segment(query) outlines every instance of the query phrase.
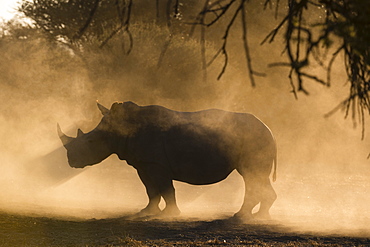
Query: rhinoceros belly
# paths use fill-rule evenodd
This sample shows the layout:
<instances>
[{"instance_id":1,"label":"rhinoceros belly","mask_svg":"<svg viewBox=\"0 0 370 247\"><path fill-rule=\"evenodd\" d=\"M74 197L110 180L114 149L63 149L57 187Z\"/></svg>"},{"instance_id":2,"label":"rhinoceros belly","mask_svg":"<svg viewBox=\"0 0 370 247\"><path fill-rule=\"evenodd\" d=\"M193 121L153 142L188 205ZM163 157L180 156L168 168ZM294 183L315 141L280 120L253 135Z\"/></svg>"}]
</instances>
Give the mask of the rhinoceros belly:
<instances>
[{"instance_id":1,"label":"rhinoceros belly","mask_svg":"<svg viewBox=\"0 0 370 247\"><path fill-rule=\"evenodd\" d=\"M165 152L174 178L172 179L198 185L203 184L209 184L218 182L226 178L232 171L235 167L230 151L231 145L223 135L217 131L200 126L192 125L186 125L182 126L176 126L167 131L165 138Z\"/></svg>"}]
</instances>

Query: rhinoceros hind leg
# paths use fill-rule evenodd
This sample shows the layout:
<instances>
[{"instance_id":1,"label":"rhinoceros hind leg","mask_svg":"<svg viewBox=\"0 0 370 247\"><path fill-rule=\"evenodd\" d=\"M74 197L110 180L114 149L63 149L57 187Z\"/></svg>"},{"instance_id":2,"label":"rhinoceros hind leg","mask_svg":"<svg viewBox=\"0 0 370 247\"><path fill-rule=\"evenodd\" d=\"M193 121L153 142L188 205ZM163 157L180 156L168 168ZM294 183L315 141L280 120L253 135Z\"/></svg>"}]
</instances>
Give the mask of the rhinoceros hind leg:
<instances>
[{"instance_id":1,"label":"rhinoceros hind leg","mask_svg":"<svg viewBox=\"0 0 370 247\"><path fill-rule=\"evenodd\" d=\"M277 196L274 190L268 177L264 179L257 177L252 177L244 174L243 178L245 182L245 193L244 202L239 212L234 215L234 217L242 218L246 220L253 219L262 219L267 220L271 219L269 211ZM258 212L252 215L252 209L260 202L260 207Z\"/></svg>"},{"instance_id":2,"label":"rhinoceros hind leg","mask_svg":"<svg viewBox=\"0 0 370 247\"><path fill-rule=\"evenodd\" d=\"M271 217L269 213L270 208L277 198L277 195L275 191L272 186L269 178L268 178L266 179L265 179L262 185L261 192L260 192L262 197L259 211L255 214L256 217L260 219L271 219Z\"/></svg>"},{"instance_id":3,"label":"rhinoceros hind leg","mask_svg":"<svg viewBox=\"0 0 370 247\"><path fill-rule=\"evenodd\" d=\"M259 178L247 173L244 173L238 170L238 171L242 176L244 180L245 186L245 192L243 204L240 210L233 216L244 220L248 220L253 219L252 211L255 206L261 201L261 192L259 191L261 186L261 182Z\"/></svg>"},{"instance_id":4,"label":"rhinoceros hind leg","mask_svg":"<svg viewBox=\"0 0 370 247\"><path fill-rule=\"evenodd\" d=\"M164 200L165 200L166 206L162 212L161 216L167 217L176 216L180 214L181 212L178 207L177 204L175 195L175 191L172 180L168 179L169 180L164 180L159 183L160 191L160 193Z\"/></svg>"}]
</instances>

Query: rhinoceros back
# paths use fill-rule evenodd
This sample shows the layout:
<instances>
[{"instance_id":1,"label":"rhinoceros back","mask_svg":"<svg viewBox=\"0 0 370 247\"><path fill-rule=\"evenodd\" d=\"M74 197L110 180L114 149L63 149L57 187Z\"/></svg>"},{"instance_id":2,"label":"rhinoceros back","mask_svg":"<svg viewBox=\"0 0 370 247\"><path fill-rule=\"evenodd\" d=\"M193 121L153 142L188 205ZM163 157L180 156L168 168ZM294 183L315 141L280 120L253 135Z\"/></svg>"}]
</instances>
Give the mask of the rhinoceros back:
<instances>
[{"instance_id":1,"label":"rhinoceros back","mask_svg":"<svg viewBox=\"0 0 370 247\"><path fill-rule=\"evenodd\" d=\"M232 170L236 169L241 163L249 159L255 152L265 148L265 142L259 139L267 137L271 134L266 126L251 114L237 113L233 113L220 110L207 110L205 111L190 113L177 113L177 122L170 128L165 133L164 145L166 158L173 172L175 179L194 184L208 184L217 182L222 180L228 176Z\"/></svg>"},{"instance_id":2,"label":"rhinoceros back","mask_svg":"<svg viewBox=\"0 0 370 247\"><path fill-rule=\"evenodd\" d=\"M173 179L193 184L210 184L223 180L235 169L242 165L247 167L272 171L270 167L258 167L257 162L253 162L253 157L256 157L256 153L266 153L266 149L272 155L273 143L270 131L263 123L251 114L230 112L214 109L195 112L182 112L174 111L158 106L146 106L137 108L134 115L136 120L140 123L139 129L131 139L130 152L131 162L135 167L135 163L161 163L170 169Z\"/></svg>"}]
</instances>

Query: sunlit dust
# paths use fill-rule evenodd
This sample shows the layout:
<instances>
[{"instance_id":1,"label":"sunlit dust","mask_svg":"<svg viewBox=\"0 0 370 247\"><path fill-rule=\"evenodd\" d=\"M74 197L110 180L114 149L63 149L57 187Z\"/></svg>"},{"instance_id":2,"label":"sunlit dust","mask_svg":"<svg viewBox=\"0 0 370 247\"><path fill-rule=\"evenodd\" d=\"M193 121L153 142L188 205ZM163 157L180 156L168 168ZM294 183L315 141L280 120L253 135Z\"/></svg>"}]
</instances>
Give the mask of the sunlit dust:
<instances>
[{"instance_id":1,"label":"sunlit dust","mask_svg":"<svg viewBox=\"0 0 370 247\"><path fill-rule=\"evenodd\" d=\"M360 128L353 128L353 123L340 112L324 119L324 114L330 111L343 99L347 92L341 83L345 73L338 64L334 66L338 71L331 80L339 83L325 89L321 85L307 84L311 96L300 95L297 101L293 97L287 76L289 71L280 67L267 68L266 64L282 60L279 44L271 44L260 47L252 53L256 69L267 72L268 76L258 79L256 88L252 88L246 80L248 76L244 70L244 58L232 60L220 81L215 80L223 63L217 59L209 69L207 82L203 81L198 41L175 34L160 67L156 62L164 44L163 37L168 36L168 30L153 24L138 22L131 26L135 46L129 55L122 52L122 39L112 39L111 50L86 50L85 61L66 48L59 46L49 49L44 38L29 40L3 40L0 47L0 127L0 183L1 189L0 210L8 212L42 216L71 217L83 219L119 217L136 213L146 205L147 201L145 190L135 170L113 155L98 165L82 169L74 169L69 167L65 150L58 137L56 126L59 122L69 136L76 136L78 127L86 132L91 131L100 121L101 115L96 106L96 100L109 107L115 101L133 101L141 105L158 104L178 111L193 111L212 108L217 108L235 112L248 112L254 114L270 127L277 141L278 154L277 180L273 185L279 197L271 208L272 221L299 231L328 232L337 234L370 235L369 179L368 134L362 142ZM244 192L244 184L239 174L233 171L227 179L214 185L198 186L175 182L178 204L182 212L181 218L209 220L230 217L241 208ZM254 25L249 32L257 34L250 42L258 44L266 33L259 33L260 25ZM211 58L217 44L206 43ZM230 55L240 53L238 46L230 47Z\"/></svg>"}]
</instances>

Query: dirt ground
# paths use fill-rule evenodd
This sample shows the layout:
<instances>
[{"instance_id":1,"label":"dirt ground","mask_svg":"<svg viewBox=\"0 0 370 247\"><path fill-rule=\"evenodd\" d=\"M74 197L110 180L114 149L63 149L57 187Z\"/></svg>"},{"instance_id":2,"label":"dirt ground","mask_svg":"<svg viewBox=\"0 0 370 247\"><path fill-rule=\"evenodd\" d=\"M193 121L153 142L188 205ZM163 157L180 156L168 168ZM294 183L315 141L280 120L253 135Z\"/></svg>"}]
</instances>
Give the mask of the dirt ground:
<instances>
[{"instance_id":1,"label":"dirt ground","mask_svg":"<svg viewBox=\"0 0 370 247\"><path fill-rule=\"evenodd\" d=\"M248 224L237 222L229 218L208 221L192 219L176 219L169 221L145 218L132 220L128 217L113 218L109 219L89 220L69 219L0 213L0 246L370 246L370 236L360 237L355 234L304 232L296 231L286 226L272 222L263 222Z\"/></svg>"}]
</instances>

